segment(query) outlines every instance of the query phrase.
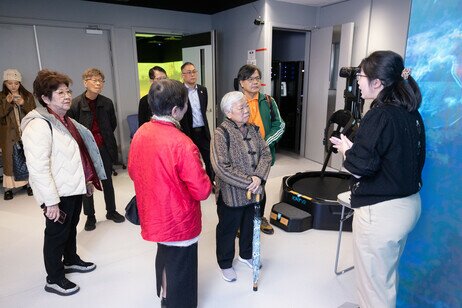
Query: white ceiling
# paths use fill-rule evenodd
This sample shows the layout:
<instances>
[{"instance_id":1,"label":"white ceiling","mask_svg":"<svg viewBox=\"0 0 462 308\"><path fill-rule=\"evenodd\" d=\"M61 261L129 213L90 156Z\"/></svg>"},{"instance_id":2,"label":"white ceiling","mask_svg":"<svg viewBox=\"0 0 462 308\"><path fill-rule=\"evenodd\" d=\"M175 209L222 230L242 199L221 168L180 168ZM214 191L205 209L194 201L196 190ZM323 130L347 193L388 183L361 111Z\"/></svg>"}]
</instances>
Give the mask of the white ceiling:
<instances>
[{"instance_id":1,"label":"white ceiling","mask_svg":"<svg viewBox=\"0 0 462 308\"><path fill-rule=\"evenodd\" d=\"M278 1L292 3L303 5L320 7L329 5L337 3L347 1L345 0L276 0Z\"/></svg>"}]
</instances>

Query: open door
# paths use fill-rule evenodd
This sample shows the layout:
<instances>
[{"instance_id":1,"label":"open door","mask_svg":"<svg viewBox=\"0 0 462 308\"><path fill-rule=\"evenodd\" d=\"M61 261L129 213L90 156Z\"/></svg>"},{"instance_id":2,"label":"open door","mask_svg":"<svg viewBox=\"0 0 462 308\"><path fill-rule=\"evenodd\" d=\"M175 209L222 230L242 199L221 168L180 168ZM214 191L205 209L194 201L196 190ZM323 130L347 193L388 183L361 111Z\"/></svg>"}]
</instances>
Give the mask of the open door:
<instances>
[{"instance_id":1,"label":"open door","mask_svg":"<svg viewBox=\"0 0 462 308\"><path fill-rule=\"evenodd\" d=\"M214 30L210 32L202 33L185 36L183 36L182 51L182 58L183 62L189 62L193 63L198 71L197 83L206 87L208 91L208 107L206 113L211 132L216 128L216 115L215 111L216 107L215 92L216 94L215 83L215 66L216 34Z\"/></svg>"},{"instance_id":2,"label":"open door","mask_svg":"<svg viewBox=\"0 0 462 308\"><path fill-rule=\"evenodd\" d=\"M342 25L327 27L312 31L311 40L310 58L315 60L310 61L309 72L308 97L306 134L305 153L305 157L316 162L323 163L325 158L326 153L323 145L324 131L328 120L335 110L344 109L344 104L343 91L345 87L345 80L341 78L336 78L339 73L339 67L351 66L351 59L354 23L347 23ZM337 155L332 158L330 166L339 170L342 165L342 159L341 155Z\"/></svg>"}]
</instances>

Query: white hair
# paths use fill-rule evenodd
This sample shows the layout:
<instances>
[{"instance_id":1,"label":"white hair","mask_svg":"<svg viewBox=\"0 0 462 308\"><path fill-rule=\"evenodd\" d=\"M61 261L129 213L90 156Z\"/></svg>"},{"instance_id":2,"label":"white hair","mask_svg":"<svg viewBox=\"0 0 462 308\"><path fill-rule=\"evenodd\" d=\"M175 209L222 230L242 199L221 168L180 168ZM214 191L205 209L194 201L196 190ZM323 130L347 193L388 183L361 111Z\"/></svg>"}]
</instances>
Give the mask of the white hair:
<instances>
[{"instance_id":1,"label":"white hair","mask_svg":"<svg viewBox=\"0 0 462 308\"><path fill-rule=\"evenodd\" d=\"M233 92L229 92L223 96L220 106L221 110L225 115L230 112L235 103L239 102L245 99L244 95L242 92L236 91L231 91Z\"/></svg>"}]
</instances>

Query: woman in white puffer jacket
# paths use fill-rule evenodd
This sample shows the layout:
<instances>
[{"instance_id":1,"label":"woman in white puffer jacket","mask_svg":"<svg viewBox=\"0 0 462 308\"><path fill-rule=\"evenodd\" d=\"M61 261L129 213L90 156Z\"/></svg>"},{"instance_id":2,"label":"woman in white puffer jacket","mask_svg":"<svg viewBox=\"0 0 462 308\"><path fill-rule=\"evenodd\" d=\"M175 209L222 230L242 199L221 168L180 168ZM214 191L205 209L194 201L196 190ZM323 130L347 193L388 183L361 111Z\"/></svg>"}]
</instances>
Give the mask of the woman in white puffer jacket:
<instances>
[{"instance_id":1,"label":"woman in white puffer jacket","mask_svg":"<svg viewBox=\"0 0 462 308\"><path fill-rule=\"evenodd\" d=\"M78 255L76 243L77 227L82 207L82 198L83 194L92 195L94 187L101 190L100 179L106 178L102 161L95 141L90 131L75 121L67 117L66 112L71 107L72 93L69 87L71 81L69 77L58 72L43 70L38 73L33 85L34 94L42 106L40 106L28 114L22 121L21 125L23 133L22 137L29 174L29 180L37 203L43 208L46 219L44 246L44 258L47 275L45 291L63 295L70 295L79 291L79 286L66 279L65 273L78 272L89 272L97 268L94 263L82 261Z\"/></svg>"}]
</instances>

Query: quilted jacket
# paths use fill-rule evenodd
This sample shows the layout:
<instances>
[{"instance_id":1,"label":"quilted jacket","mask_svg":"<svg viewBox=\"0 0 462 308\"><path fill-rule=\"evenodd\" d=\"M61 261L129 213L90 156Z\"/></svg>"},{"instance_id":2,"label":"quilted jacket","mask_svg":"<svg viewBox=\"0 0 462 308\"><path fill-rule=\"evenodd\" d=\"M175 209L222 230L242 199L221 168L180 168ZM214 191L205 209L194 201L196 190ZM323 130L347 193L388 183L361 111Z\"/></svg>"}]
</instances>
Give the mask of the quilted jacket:
<instances>
[{"instance_id":1,"label":"quilted jacket","mask_svg":"<svg viewBox=\"0 0 462 308\"><path fill-rule=\"evenodd\" d=\"M29 182L34 192L34 196L38 204L44 204L48 206L54 205L59 203L60 197L86 194L86 182L78 144L65 126L42 106L38 106L36 109L28 113L21 123L23 133L22 137L29 174ZM98 175L99 179L106 179L104 168L96 143L90 131L75 121L72 120L85 143Z\"/></svg>"},{"instance_id":2,"label":"quilted jacket","mask_svg":"<svg viewBox=\"0 0 462 308\"><path fill-rule=\"evenodd\" d=\"M141 226L141 235L145 240L157 242L170 242L190 240L198 236L201 231L201 214L200 201L206 199L211 191L211 183L202 165L198 148L191 140L172 123L158 120L152 120L140 127L135 134L130 146L128 161L128 172L134 183Z\"/></svg>"}]
</instances>

